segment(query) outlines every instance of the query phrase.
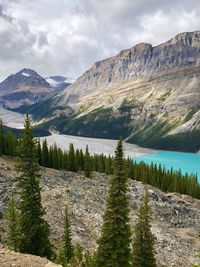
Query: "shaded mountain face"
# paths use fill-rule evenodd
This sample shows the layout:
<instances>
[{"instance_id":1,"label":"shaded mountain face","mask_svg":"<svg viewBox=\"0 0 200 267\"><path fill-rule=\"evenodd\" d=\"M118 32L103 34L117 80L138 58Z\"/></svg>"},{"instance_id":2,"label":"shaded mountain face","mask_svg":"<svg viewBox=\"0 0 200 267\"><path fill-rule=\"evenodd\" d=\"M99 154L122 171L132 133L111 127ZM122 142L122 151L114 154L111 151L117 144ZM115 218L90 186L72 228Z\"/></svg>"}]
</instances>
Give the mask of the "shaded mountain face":
<instances>
[{"instance_id":1,"label":"shaded mountain face","mask_svg":"<svg viewBox=\"0 0 200 267\"><path fill-rule=\"evenodd\" d=\"M2 82L0 84L0 105L4 107L14 109L12 108L17 108L23 105L30 105L40 101L49 97L67 87L68 85L63 81L61 87L61 82L59 82L59 86L53 86L45 79L33 70L25 68L15 74L11 75Z\"/></svg>"},{"instance_id":2,"label":"shaded mountain face","mask_svg":"<svg viewBox=\"0 0 200 267\"><path fill-rule=\"evenodd\" d=\"M200 31L188 33L181 33L165 43L154 47L150 44L144 43L139 44L129 49L122 51L116 56L97 62L68 88L47 101L40 104L40 110L44 111L39 113L37 104L32 108L31 112L38 120L43 119L47 120L43 127L51 127L63 133L86 136L109 138L117 138L121 137L132 142L151 147L177 150L194 151L200 149L200 142L195 140L200 140ZM186 140L189 142L186 149Z\"/></svg>"}]
</instances>

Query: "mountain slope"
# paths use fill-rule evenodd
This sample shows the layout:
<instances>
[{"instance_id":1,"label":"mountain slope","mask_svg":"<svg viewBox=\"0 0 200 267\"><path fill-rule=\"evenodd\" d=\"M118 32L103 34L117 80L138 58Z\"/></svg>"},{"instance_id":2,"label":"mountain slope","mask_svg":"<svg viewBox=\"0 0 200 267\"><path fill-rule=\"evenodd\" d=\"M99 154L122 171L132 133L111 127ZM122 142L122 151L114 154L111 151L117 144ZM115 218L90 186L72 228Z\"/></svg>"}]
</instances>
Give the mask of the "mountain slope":
<instances>
[{"instance_id":1,"label":"mountain slope","mask_svg":"<svg viewBox=\"0 0 200 267\"><path fill-rule=\"evenodd\" d=\"M137 142L141 144L145 141L145 145L160 148L164 148L177 149L176 145L177 135L184 136L186 132L190 136L191 131L200 138L200 31L197 32L183 33L176 36L167 42L152 48L152 44L141 43L131 48L120 52L118 55L96 63L69 87L52 99L48 105L49 109L53 108L54 112L44 117L35 113L37 119L43 119L47 122L46 126L52 126L64 133L77 135L90 136L109 138L117 138L121 137L132 142ZM196 151L200 146L198 142L194 148L190 148ZM181 143L178 149L182 149L185 144ZM69 108L74 111L69 114Z\"/></svg>"},{"instance_id":2,"label":"mountain slope","mask_svg":"<svg viewBox=\"0 0 200 267\"><path fill-rule=\"evenodd\" d=\"M108 187L108 176L102 174L94 173L92 179L89 179L80 174L54 170L46 168L42 168L41 174L42 174L41 184L42 190L42 201L47 210L46 218L50 224L52 234L51 239L55 245L59 245L62 239L63 227L63 209L67 202L69 210L70 222L72 226L72 235L74 243L81 242L86 249L93 250L96 248L96 241L99 237L102 223L102 218L105 207L105 203ZM157 189L151 186L146 186L150 195L150 204L154 214L153 219L152 231L154 232L157 238L156 255L159 267L175 266L188 267L192 267L197 259L197 253L200 248L199 238L198 234L200 221L200 201L187 196L173 193L164 193ZM9 197L16 185L16 179L15 162L9 158L4 157L0 159L0 222L4 230L5 223L2 215L6 208L6 204ZM132 225L135 223L137 207L144 191L145 186L140 182L129 180L128 183L131 212L130 216ZM4 231L2 238L4 238Z\"/></svg>"}]
</instances>

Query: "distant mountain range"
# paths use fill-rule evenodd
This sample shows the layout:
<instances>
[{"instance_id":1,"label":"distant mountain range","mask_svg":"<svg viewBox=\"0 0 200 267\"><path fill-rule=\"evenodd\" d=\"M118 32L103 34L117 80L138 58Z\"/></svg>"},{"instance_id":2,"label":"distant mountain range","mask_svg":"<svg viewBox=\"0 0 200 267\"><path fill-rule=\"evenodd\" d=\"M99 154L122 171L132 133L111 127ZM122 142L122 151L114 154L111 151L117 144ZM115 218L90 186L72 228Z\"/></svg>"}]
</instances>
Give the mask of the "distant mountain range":
<instances>
[{"instance_id":1,"label":"distant mountain range","mask_svg":"<svg viewBox=\"0 0 200 267\"><path fill-rule=\"evenodd\" d=\"M40 101L28 107L21 106L20 112L30 112L36 120L39 121L44 129L53 129L67 134L103 138L122 138L131 142L144 146L164 149L190 151L196 151L200 149L200 31L183 33L174 37L167 42L154 47L147 43L140 43L129 49L123 50L116 56L97 62L71 85L47 99L44 98ZM50 82L51 77L41 82L43 90L52 90L52 85L60 82L59 78L53 78L55 82ZM47 81L51 86L46 85Z\"/></svg>"},{"instance_id":2,"label":"distant mountain range","mask_svg":"<svg viewBox=\"0 0 200 267\"><path fill-rule=\"evenodd\" d=\"M20 71L7 77L4 81L0 83L0 106L2 107L9 108L14 109L12 108L17 108L23 105L30 105L40 101L43 99L46 99L59 92L71 85L71 81L69 81L65 78L60 76L56 76L50 77L45 79L33 70L25 68Z\"/></svg>"}]
</instances>

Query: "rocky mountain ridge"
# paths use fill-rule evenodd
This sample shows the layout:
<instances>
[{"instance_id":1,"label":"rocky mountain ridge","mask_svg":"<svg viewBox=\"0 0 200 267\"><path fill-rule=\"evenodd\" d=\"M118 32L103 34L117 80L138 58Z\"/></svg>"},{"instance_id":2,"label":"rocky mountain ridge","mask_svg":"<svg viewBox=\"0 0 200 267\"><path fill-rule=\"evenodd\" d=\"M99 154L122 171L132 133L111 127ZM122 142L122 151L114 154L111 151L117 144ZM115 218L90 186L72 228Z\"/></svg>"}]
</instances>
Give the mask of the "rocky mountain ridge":
<instances>
[{"instance_id":1,"label":"rocky mountain ridge","mask_svg":"<svg viewBox=\"0 0 200 267\"><path fill-rule=\"evenodd\" d=\"M48 110L55 110L44 117L37 116L37 111L33 110L33 114L38 119L42 119L47 122L46 126L53 127L63 133L86 136L109 138L119 138L120 136L132 142L137 142L139 136L142 130L144 140L155 138L155 134L159 133L159 138L177 134L186 133L200 130L200 118L199 114L200 106L200 31L184 33L178 35L166 42L154 47L150 44L144 43L138 44L131 48L122 51L116 56L97 62L68 88L56 96L52 98L48 105Z\"/></svg>"},{"instance_id":2,"label":"rocky mountain ridge","mask_svg":"<svg viewBox=\"0 0 200 267\"><path fill-rule=\"evenodd\" d=\"M94 250L96 246L96 240L99 236L102 223L102 216L104 211L109 177L103 174L94 173L91 179L86 178L82 175L68 172L58 171L51 169L42 168L42 177L41 181L42 191L42 200L47 211L46 218L50 223L52 235L51 238L54 244L59 246L63 229L63 223L62 225L64 207L67 202L70 215L70 220L72 227L73 243L80 242L90 250ZM155 234L157 238L157 245L156 247L158 267L180 267L192 267L197 260L197 254L200 248L198 232L200 224L200 201L184 195L169 193L164 193L152 186L148 186L148 191L150 195L150 203L154 216L152 230ZM4 157L0 159L0 218L2 227L6 226L2 216L5 211L8 198L12 191L15 190L15 181L16 173L13 168L15 163L11 158ZM144 191L144 185L140 182L129 180L129 197L131 209L131 223L134 224L138 204Z\"/></svg>"},{"instance_id":3,"label":"rocky mountain ridge","mask_svg":"<svg viewBox=\"0 0 200 267\"><path fill-rule=\"evenodd\" d=\"M151 77L152 80L159 72L169 71L172 68L184 68L192 65L198 67L200 64L199 52L200 46L200 32L194 32L190 33L183 33L176 36L167 42L154 47L150 44L146 43L141 43L136 45L131 48L122 51L116 56L97 62L76 81L68 92L62 92L66 94L66 101L68 101L68 96L75 92L76 97L79 97L86 93L94 92L96 89L100 92L101 87L105 87L111 84L117 84L123 82L131 82L138 79L140 77Z\"/></svg>"}]
</instances>

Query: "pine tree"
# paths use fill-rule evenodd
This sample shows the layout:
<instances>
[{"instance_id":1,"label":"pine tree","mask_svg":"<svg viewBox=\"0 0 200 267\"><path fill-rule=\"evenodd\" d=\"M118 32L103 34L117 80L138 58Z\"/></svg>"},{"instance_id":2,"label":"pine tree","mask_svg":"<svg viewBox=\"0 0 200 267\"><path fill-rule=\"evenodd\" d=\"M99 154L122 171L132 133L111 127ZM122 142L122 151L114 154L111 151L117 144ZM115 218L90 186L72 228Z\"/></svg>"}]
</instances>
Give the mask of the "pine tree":
<instances>
[{"instance_id":1,"label":"pine tree","mask_svg":"<svg viewBox=\"0 0 200 267\"><path fill-rule=\"evenodd\" d=\"M114 173L111 179L109 189L107 201L106 206L106 210L103 218L104 220L102 229L102 233L100 239L98 243L99 244L97 252L97 267L102 267L100 266L109 267L127 267L131 266L131 253L130 249L131 237L131 231L129 223L129 214L130 210L129 206L129 202L127 194L128 189L127 186L127 179L125 162L123 157L124 157L122 141L120 140L117 145L117 148L115 152L114 167Z\"/></svg>"},{"instance_id":2,"label":"pine tree","mask_svg":"<svg viewBox=\"0 0 200 267\"><path fill-rule=\"evenodd\" d=\"M91 164L89 150L88 145L86 146L85 159L85 166L84 168L85 176L89 178L90 176L91 178Z\"/></svg>"},{"instance_id":3,"label":"pine tree","mask_svg":"<svg viewBox=\"0 0 200 267\"><path fill-rule=\"evenodd\" d=\"M82 149L80 149L80 160L79 158L80 166L80 170L82 170L83 172L85 164L84 159L84 157Z\"/></svg>"},{"instance_id":4,"label":"pine tree","mask_svg":"<svg viewBox=\"0 0 200 267\"><path fill-rule=\"evenodd\" d=\"M55 142L53 148L52 153L53 151L52 155L53 157L52 158L52 162L53 168L58 169L59 169L59 162L58 153L58 149L56 144Z\"/></svg>"},{"instance_id":5,"label":"pine tree","mask_svg":"<svg viewBox=\"0 0 200 267\"><path fill-rule=\"evenodd\" d=\"M106 158L105 171L105 172L107 175L111 175L112 173L112 159L110 155L108 156L110 157Z\"/></svg>"},{"instance_id":6,"label":"pine tree","mask_svg":"<svg viewBox=\"0 0 200 267\"><path fill-rule=\"evenodd\" d=\"M138 216L136 223L134 227L133 240L133 247L132 266L135 267L135 266L140 267L156 267L155 251L154 247L155 243L155 238L153 234L151 232L151 227L152 213L148 203L148 201L149 203L147 190L146 189L139 207L137 216Z\"/></svg>"},{"instance_id":7,"label":"pine tree","mask_svg":"<svg viewBox=\"0 0 200 267\"><path fill-rule=\"evenodd\" d=\"M4 150L4 134L2 121L0 118L0 156L3 154Z\"/></svg>"},{"instance_id":8,"label":"pine tree","mask_svg":"<svg viewBox=\"0 0 200 267\"><path fill-rule=\"evenodd\" d=\"M45 139L42 144L42 166L49 167L49 152L46 139Z\"/></svg>"},{"instance_id":9,"label":"pine tree","mask_svg":"<svg viewBox=\"0 0 200 267\"><path fill-rule=\"evenodd\" d=\"M95 253L91 254L90 252L86 252L84 256L84 266L87 267L96 267L96 255Z\"/></svg>"},{"instance_id":10,"label":"pine tree","mask_svg":"<svg viewBox=\"0 0 200 267\"><path fill-rule=\"evenodd\" d=\"M68 154L68 170L72 172L76 172L77 171L76 166L76 164L75 153L73 144L70 143L70 146Z\"/></svg>"},{"instance_id":11,"label":"pine tree","mask_svg":"<svg viewBox=\"0 0 200 267\"><path fill-rule=\"evenodd\" d=\"M64 228L63 243L63 247L59 252L57 256L57 258L56 262L60 264L65 267L69 262L73 256L73 248L71 234L71 230L68 215L67 205L65 208L64 219Z\"/></svg>"},{"instance_id":12,"label":"pine tree","mask_svg":"<svg viewBox=\"0 0 200 267\"><path fill-rule=\"evenodd\" d=\"M8 133L4 135L4 154L11 156L15 156L16 152L16 147L17 141L15 137L11 131L8 132Z\"/></svg>"},{"instance_id":13,"label":"pine tree","mask_svg":"<svg viewBox=\"0 0 200 267\"><path fill-rule=\"evenodd\" d=\"M41 203L41 189L39 183L40 176L39 171L39 167L36 154L36 142L33 137L31 123L31 118L27 114L25 121L24 129L19 150L19 159L17 168L19 172L20 176L18 178L18 186L20 190L20 203L19 207L20 213L20 222L19 220L21 240L20 240L19 251L23 253L27 253L49 258L52 256L52 247L49 240L49 234L50 232L48 224L43 218L45 211Z\"/></svg>"},{"instance_id":14,"label":"pine tree","mask_svg":"<svg viewBox=\"0 0 200 267\"><path fill-rule=\"evenodd\" d=\"M39 165L43 164L42 163L42 152L41 147L40 140L38 137L37 144L37 157Z\"/></svg>"},{"instance_id":15,"label":"pine tree","mask_svg":"<svg viewBox=\"0 0 200 267\"><path fill-rule=\"evenodd\" d=\"M16 207L16 203L13 196L12 195L8 203L8 207L6 211L5 217L7 222L8 227L7 232L7 238L6 242L9 248L15 251L18 251L19 247L20 234L19 229L19 212Z\"/></svg>"},{"instance_id":16,"label":"pine tree","mask_svg":"<svg viewBox=\"0 0 200 267\"><path fill-rule=\"evenodd\" d=\"M73 254L73 248L71 235L71 231L68 215L68 211L66 206L65 210L64 219L64 234L63 238L64 246L64 251L65 257L67 261L67 262L72 258Z\"/></svg>"},{"instance_id":17,"label":"pine tree","mask_svg":"<svg viewBox=\"0 0 200 267\"><path fill-rule=\"evenodd\" d=\"M74 249L74 255L70 261L69 267L88 267L90 266L86 266L84 263L84 251L82 246L78 243L78 245L77 243Z\"/></svg>"}]
</instances>

